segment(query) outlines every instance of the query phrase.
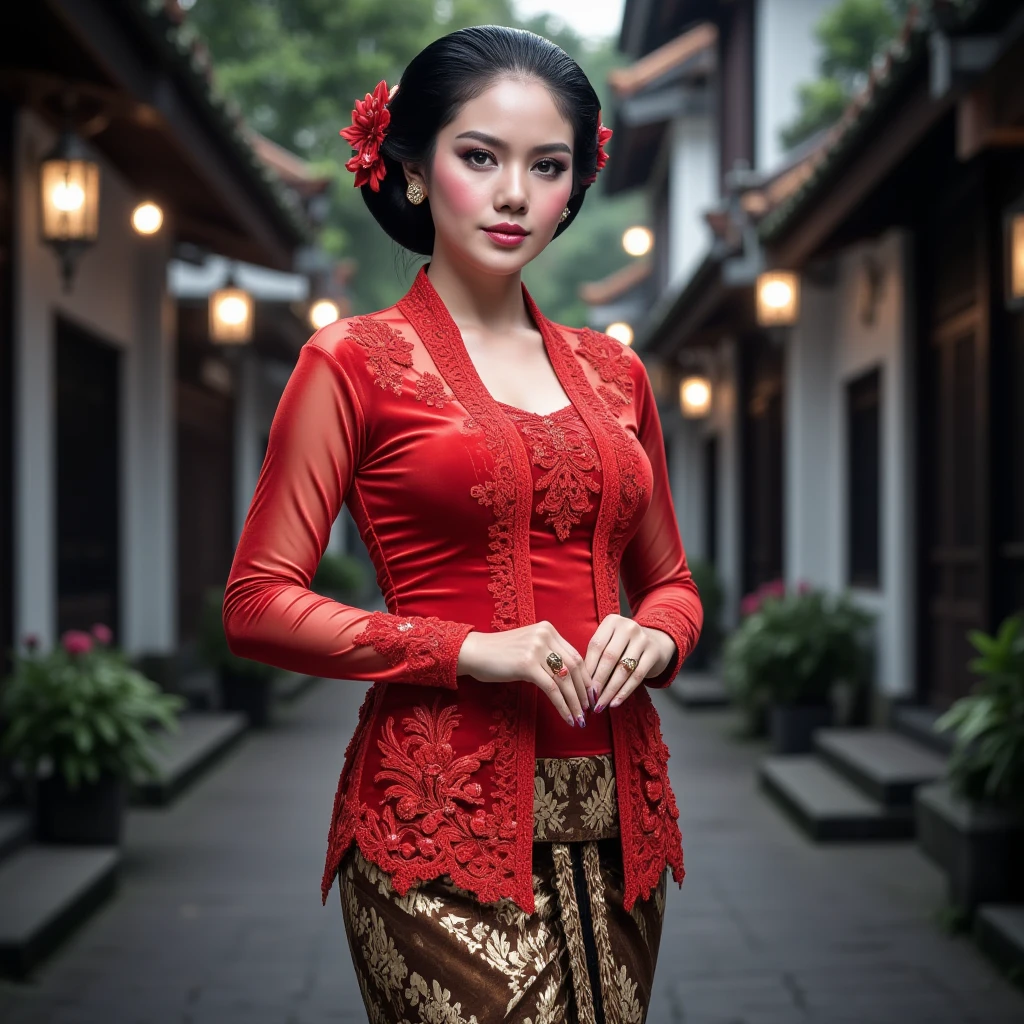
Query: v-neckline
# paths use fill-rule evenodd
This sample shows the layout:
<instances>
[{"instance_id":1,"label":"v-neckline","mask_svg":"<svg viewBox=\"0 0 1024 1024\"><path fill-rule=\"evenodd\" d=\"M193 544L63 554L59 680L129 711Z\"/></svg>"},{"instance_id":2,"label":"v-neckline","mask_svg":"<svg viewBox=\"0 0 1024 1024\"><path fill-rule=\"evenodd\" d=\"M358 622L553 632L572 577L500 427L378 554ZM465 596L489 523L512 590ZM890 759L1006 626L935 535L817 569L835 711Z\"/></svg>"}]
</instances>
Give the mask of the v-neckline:
<instances>
[{"instance_id":1,"label":"v-neckline","mask_svg":"<svg viewBox=\"0 0 1024 1024\"><path fill-rule=\"evenodd\" d=\"M468 382L487 404L502 415L510 419L515 414L542 419L563 414L576 409L568 382L564 379L554 350L555 334L529 293L524 282L520 281L522 293L527 310L541 336L545 351L554 374L569 402L550 412L535 412L496 399L488 389L471 358L461 332L427 274L429 263L421 266L410 289L410 294L414 294L424 303L443 331L447 333L452 342L448 354L457 359L461 370Z\"/></svg>"}]
</instances>

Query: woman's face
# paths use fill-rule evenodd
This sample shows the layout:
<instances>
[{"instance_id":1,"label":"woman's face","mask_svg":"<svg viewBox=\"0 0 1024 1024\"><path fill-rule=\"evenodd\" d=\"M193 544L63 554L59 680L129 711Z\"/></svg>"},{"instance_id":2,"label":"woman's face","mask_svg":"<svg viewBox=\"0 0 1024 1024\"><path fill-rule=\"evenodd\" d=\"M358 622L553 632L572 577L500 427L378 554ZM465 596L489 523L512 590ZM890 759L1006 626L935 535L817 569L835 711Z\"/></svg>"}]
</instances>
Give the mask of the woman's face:
<instances>
[{"instance_id":1,"label":"woman's face","mask_svg":"<svg viewBox=\"0 0 1024 1024\"><path fill-rule=\"evenodd\" d=\"M489 273L512 274L536 257L550 243L572 190L573 131L570 123L560 115L547 89L537 81L503 78L463 106L455 119L440 131L429 179L425 183L435 227L435 253L442 247L447 256ZM519 235L486 230L513 224Z\"/></svg>"}]
</instances>

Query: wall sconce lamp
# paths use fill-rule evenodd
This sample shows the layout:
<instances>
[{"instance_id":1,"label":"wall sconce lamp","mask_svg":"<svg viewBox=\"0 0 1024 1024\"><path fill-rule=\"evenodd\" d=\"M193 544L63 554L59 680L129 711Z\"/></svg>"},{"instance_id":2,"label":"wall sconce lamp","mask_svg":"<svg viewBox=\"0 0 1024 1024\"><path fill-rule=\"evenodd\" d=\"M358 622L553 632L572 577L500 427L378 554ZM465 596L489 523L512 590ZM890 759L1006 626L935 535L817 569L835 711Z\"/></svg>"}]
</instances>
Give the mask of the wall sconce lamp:
<instances>
[{"instance_id":1,"label":"wall sconce lamp","mask_svg":"<svg viewBox=\"0 0 1024 1024\"><path fill-rule=\"evenodd\" d=\"M244 344L251 341L253 333L254 305L252 295L236 284L232 272L224 286L212 293L209 300L209 330L211 338L216 344Z\"/></svg>"},{"instance_id":2,"label":"wall sconce lamp","mask_svg":"<svg viewBox=\"0 0 1024 1024\"><path fill-rule=\"evenodd\" d=\"M42 161L40 168L41 230L42 240L54 249L60 262L65 294L69 293L77 259L97 240L99 213L99 165L90 158L81 140L71 130L64 130L54 148Z\"/></svg>"},{"instance_id":3,"label":"wall sconce lamp","mask_svg":"<svg viewBox=\"0 0 1024 1024\"><path fill-rule=\"evenodd\" d=\"M1024 210L1019 207L1007 216L1005 221L1006 247L1006 304L1009 309L1014 310L1024 309Z\"/></svg>"},{"instance_id":4,"label":"wall sconce lamp","mask_svg":"<svg viewBox=\"0 0 1024 1024\"><path fill-rule=\"evenodd\" d=\"M757 321L759 326L766 327L793 326L799 317L799 278L795 273L779 271L770 271L758 274L756 291L757 303Z\"/></svg>"},{"instance_id":5,"label":"wall sconce lamp","mask_svg":"<svg viewBox=\"0 0 1024 1024\"><path fill-rule=\"evenodd\" d=\"M706 417L711 409L712 388L710 380L706 377L699 375L688 375L681 380L679 395L681 412L684 417L690 419L696 419Z\"/></svg>"}]
</instances>

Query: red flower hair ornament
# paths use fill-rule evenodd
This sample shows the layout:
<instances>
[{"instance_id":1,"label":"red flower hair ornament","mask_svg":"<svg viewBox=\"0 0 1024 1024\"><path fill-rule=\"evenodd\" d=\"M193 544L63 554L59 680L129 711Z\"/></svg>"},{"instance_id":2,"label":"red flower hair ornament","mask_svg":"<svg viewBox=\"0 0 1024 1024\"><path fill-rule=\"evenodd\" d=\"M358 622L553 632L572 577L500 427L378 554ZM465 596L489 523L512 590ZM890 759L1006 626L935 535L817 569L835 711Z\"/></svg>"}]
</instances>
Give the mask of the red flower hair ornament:
<instances>
[{"instance_id":1,"label":"red flower hair ornament","mask_svg":"<svg viewBox=\"0 0 1024 1024\"><path fill-rule=\"evenodd\" d=\"M355 100L355 108L352 112L352 125L338 132L357 152L345 163L346 169L355 173L355 188L368 183L373 191L377 192L386 173L385 163L380 151L390 120L390 113L387 106L397 90L397 84L389 91L385 81L381 79L372 94L367 92L364 100Z\"/></svg>"},{"instance_id":2,"label":"red flower hair ornament","mask_svg":"<svg viewBox=\"0 0 1024 1024\"><path fill-rule=\"evenodd\" d=\"M354 187L359 187L367 183L374 192L379 191L381 182L386 175L385 161L380 151L390 123L390 111L386 108L399 88L397 84L389 91L385 81L381 79L372 94L368 92L363 100L355 100L351 125L338 132L357 152L345 163L346 169L355 173ZM601 124L601 113L599 110L597 131L598 147L596 170L600 171L607 163L608 155L604 150L604 145L612 136L613 132ZM596 172L583 182L588 186L596 180Z\"/></svg>"}]
</instances>

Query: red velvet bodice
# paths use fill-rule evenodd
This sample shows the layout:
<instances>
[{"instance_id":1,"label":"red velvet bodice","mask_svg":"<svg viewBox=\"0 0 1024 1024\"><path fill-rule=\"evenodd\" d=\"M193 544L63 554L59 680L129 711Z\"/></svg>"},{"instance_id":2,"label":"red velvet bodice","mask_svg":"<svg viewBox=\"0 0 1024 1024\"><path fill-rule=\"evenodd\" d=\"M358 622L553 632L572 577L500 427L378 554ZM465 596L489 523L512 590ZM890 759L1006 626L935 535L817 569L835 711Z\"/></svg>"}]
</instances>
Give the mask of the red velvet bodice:
<instances>
[{"instance_id":1,"label":"red velvet bodice","mask_svg":"<svg viewBox=\"0 0 1024 1024\"><path fill-rule=\"evenodd\" d=\"M532 913L531 857L534 757L613 751L629 904L652 889L666 863L682 881L683 862L676 804L667 780L667 753L647 687L641 686L618 708L588 715L587 729L569 728L532 683L491 684L455 674L460 647L468 631L504 630L547 619L582 653L602 618L619 611L619 573L635 620L671 635L677 647L675 662L646 686L668 685L698 637L703 618L671 502L660 421L644 366L634 352L604 334L554 325L540 313L524 285L523 296L570 405L545 418L494 401L477 374L456 326L422 267L408 293L395 307L326 326L305 344L277 408L263 466L231 569L224 602L224 625L234 652L292 670L333 678L373 681L344 761L331 821L323 883L324 901L342 856L352 840L405 891L414 881L445 874L486 901L508 896ZM368 612L313 593L308 588L343 502L348 504L373 561L388 612Z\"/></svg>"}]
</instances>

